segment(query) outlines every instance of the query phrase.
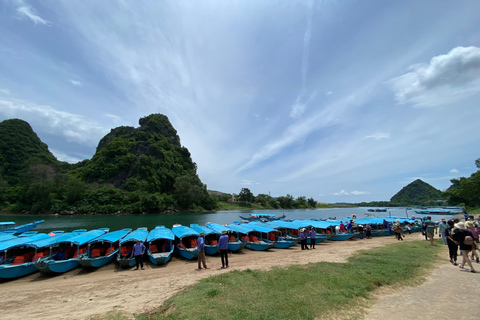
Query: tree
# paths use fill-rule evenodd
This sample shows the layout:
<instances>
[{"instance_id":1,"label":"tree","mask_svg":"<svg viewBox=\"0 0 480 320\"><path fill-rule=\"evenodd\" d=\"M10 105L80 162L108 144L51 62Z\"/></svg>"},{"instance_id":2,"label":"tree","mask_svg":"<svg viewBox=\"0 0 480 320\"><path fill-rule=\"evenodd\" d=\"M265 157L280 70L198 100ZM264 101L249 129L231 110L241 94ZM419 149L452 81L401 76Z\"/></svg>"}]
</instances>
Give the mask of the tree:
<instances>
[{"instance_id":1,"label":"tree","mask_svg":"<svg viewBox=\"0 0 480 320\"><path fill-rule=\"evenodd\" d=\"M313 198L309 198L307 201L309 206L313 208L317 207L316 206L316 202Z\"/></svg>"},{"instance_id":2,"label":"tree","mask_svg":"<svg viewBox=\"0 0 480 320\"><path fill-rule=\"evenodd\" d=\"M254 202L255 198L252 192L247 188L242 188L238 196L239 201L250 202Z\"/></svg>"},{"instance_id":3,"label":"tree","mask_svg":"<svg viewBox=\"0 0 480 320\"><path fill-rule=\"evenodd\" d=\"M277 198L277 200L281 208L283 208L288 209L293 208L294 202L295 201L292 195L287 194L286 196L282 196Z\"/></svg>"}]
</instances>

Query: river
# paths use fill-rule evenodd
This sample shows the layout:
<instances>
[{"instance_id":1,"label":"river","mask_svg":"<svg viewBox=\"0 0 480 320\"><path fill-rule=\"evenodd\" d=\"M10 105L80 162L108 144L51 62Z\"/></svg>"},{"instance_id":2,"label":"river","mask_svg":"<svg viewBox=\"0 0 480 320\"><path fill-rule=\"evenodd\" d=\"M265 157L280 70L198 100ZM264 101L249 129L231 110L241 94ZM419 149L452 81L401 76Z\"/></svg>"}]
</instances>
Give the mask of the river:
<instances>
[{"instance_id":1,"label":"river","mask_svg":"<svg viewBox=\"0 0 480 320\"><path fill-rule=\"evenodd\" d=\"M272 213L280 217L284 212L288 219L303 219L336 217L338 219L342 219L350 217L354 214L360 219L366 217L367 208L336 208L332 209L303 209L281 210L263 210L259 211L243 210L236 210L196 213L156 214L132 215L74 215L70 216L38 215L0 215L0 221L12 221L19 225L24 224L38 220L45 220L45 222L38 226L34 231L45 232L57 230L71 231L77 229L94 229L104 227L108 228L112 231L125 228L130 228L135 229L141 227L147 227L149 231L158 225L163 225L170 228L175 224L189 225L195 223L203 225L207 222L213 222L222 224L226 224L241 220L239 215L247 216L253 212L258 213ZM385 212L377 212L372 214L379 217L398 216L405 217L407 212L410 218L412 214L417 217L421 217L424 215L417 214L412 210L405 210L405 208L390 208ZM452 216L444 216L436 215L433 219L438 221L443 217L448 219Z\"/></svg>"}]
</instances>

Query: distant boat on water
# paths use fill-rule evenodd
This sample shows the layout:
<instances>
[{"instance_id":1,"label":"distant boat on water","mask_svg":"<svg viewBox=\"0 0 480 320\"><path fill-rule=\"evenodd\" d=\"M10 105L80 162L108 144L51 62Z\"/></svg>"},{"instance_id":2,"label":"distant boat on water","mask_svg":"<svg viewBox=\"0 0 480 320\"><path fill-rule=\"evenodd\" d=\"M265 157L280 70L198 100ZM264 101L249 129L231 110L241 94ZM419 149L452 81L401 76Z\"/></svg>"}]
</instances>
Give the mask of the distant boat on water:
<instances>
[{"instance_id":1,"label":"distant boat on water","mask_svg":"<svg viewBox=\"0 0 480 320\"><path fill-rule=\"evenodd\" d=\"M387 212L387 209L385 208L372 208L367 210L369 212Z\"/></svg>"},{"instance_id":2,"label":"distant boat on water","mask_svg":"<svg viewBox=\"0 0 480 320\"><path fill-rule=\"evenodd\" d=\"M262 213L253 213L248 216L249 217L239 216L239 217L244 220L251 221L268 221L281 220L286 218L286 216L284 213L282 216L278 217L274 214Z\"/></svg>"}]
</instances>

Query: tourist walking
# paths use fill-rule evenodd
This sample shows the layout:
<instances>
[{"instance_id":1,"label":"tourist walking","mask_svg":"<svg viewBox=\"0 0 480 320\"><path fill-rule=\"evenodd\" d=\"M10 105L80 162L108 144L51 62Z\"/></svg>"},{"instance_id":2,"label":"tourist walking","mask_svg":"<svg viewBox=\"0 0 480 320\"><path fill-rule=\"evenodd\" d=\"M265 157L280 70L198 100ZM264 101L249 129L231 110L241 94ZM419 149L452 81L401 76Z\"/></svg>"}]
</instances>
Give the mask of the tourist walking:
<instances>
[{"instance_id":1,"label":"tourist walking","mask_svg":"<svg viewBox=\"0 0 480 320\"><path fill-rule=\"evenodd\" d=\"M476 262L479 263L479 257L476 251L477 247L477 243L479 242L479 234L478 230L475 226L473 222L474 221L467 221L466 226L467 230L472 233L472 235L474 242L472 246L471 260L474 260L474 256Z\"/></svg>"},{"instance_id":2,"label":"tourist walking","mask_svg":"<svg viewBox=\"0 0 480 320\"><path fill-rule=\"evenodd\" d=\"M409 235L411 235L411 228L410 223L406 223L406 229Z\"/></svg>"},{"instance_id":3,"label":"tourist walking","mask_svg":"<svg viewBox=\"0 0 480 320\"><path fill-rule=\"evenodd\" d=\"M204 238L205 234L204 232L201 232L199 237L197 239L198 262L198 268L199 270L202 269L202 263L204 268L205 269L209 269L206 264L205 253L205 242Z\"/></svg>"},{"instance_id":4,"label":"tourist walking","mask_svg":"<svg viewBox=\"0 0 480 320\"><path fill-rule=\"evenodd\" d=\"M141 270L144 270L143 261L143 256L145 252L145 246L142 242L141 240L137 240L136 244L133 246L132 255L133 256L135 257L136 266L135 270L139 270L139 265L141 268Z\"/></svg>"},{"instance_id":5,"label":"tourist walking","mask_svg":"<svg viewBox=\"0 0 480 320\"><path fill-rule=\"evenodd\" d=\"M223 230L219 239L218 245L219 245L220 254L222 266L221 268L227 268L229 267L228 258L228 240L229 238L226 231L224 230Z\"/></svg>"},{"instance_id":6,"label":"tourist walking","mask_svg":"<svg viewBox=\"0 0 480 320\"><path fill-rule=\"evenodd\" d=\"M366 235L366 239L371 239L372 235L372 229L370 224L367 224L365 230L366 232L365 237Z\"/></svg>"},{"instance_id":7,"label":"tourist walking","mask_svg":"<svg viewBox=\"0 0 480 320\"><path fill-rule=\"evenodd\" d=\"M435 222L434 223L431 219L431 216L427 216L427 220L425 222L425 229L427 237L430 241L430 246L433 246L434 234L438 233L437 232L437 228Z\"/></svg>"},{"instance_id":8,"label":"tourist walking","mask_svg":"<svg viewBox=\"0 0 480 320\"><path fill-rule=\"evenodd\" d=\"M442 241L443 239L445 245L447 245L447 240L445 235L445 231L448 226L447 225L446 220L445 218L441 218L441 220L438 226L438 234L442 237Z\"/></svg>"},{"instance_id":9,"label":"tourist walking","mask_svg":"<svg viewBox=\"0 0 480 320\"><path fill-rule=\"evenodd\" d=\"M403 241L402 234L403 231L400 223L396 223L395 227L394 228L395 235L397 239L397 240L401 241L399 240Z\"/></svg>"},{"instance_id":10,"label":"tourist walking","mask_svg":"<svg viewBox=\"0 0 480 320\"><path fill-rule=\"evenodd\" d=\"M468 264L470 268L470 272L476 273L476 271L473 267L468 255L472 249L473 245L473 237L472 233L467 230L463 222L460 222L454 225L455 228L453 238L456 242L455 243L460 246L460 251L462 255L462 261L459 268L464 268L465 264Z\"/></svg>"},{"instance_id":11,"label":"tourist walking","mask_svg":"<svg viewBox=\"0 0 480 320\"><path fill-rule=\"evenodd\" d=\"M447 228L445 230L445 236L447 240L447 246L448 244L450 262L454 265L456 266L457 264L458 246L453 238L454 221L449 219Z\"/></svg>"},{"instance_id":12,"label":"tourist walking","mask_svg":"<svg viewBox=\"0 0 480 320\"><path fill-rule=\"evenodd\" d=\"M363 225L358 225L357 230L359 233L360 239L363 239L364 237L364 230Z\"/></svg>"},{"instance_id":13,"label":"tourist walking","mask_svg":"<svg viewBox=\"0 0 480 320\"><path fill-rule=\"evenodd\" d=\"M309 232L310 244L310 249L315 249L316 237L316 232L314 227L311 227L310 234Z\"/></svg>"}]
</instances>

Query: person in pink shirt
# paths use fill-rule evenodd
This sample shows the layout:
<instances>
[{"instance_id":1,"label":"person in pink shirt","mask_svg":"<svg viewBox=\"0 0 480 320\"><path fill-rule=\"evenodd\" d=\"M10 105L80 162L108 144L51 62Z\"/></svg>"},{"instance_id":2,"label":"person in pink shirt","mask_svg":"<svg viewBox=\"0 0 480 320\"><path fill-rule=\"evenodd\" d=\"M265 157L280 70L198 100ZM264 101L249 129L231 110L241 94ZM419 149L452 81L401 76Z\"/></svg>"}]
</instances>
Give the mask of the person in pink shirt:
<instances>
[{"instance_id":1,"label":"person in pink shirt","mask_svg":"<svg viewBox=\"0 0 480 320\"><path fill-rule=\"evenodd\" d=\"M467 221L466 224L467 230L471 232L474 240L474 245L473 243L472 250L471 258L473 261L475 256L475 262L479 263L479 257L476 251L477 251L477 245L479 242L479 232L472 221Z\"/></svg>"}]
</instances>

